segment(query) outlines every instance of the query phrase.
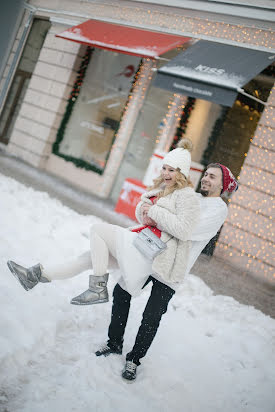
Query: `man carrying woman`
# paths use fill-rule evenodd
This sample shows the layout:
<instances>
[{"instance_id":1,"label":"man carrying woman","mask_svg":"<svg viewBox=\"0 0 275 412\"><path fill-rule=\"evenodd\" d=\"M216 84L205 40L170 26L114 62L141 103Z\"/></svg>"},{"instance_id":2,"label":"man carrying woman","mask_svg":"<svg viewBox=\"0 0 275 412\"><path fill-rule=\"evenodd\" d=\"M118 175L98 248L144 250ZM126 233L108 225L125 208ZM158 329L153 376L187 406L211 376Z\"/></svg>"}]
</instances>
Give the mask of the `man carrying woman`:
<instances>
[{"instance_id":1,"label":"man carrying woman","mask_svg":"<svg viewBox=\"0 0 275 412\"><path fill-rule=\"evenodd\" d=\"M182 139L178 147L167 154L164 158L160 177L154 181L154 185L149 191L142 195L140 203L136 206L136 216L140 225L134 228L127 229L104 223L92 225L90 233L90 250L72 261L47 267L40 264L27 268L19 265L12 261L8 261L8 267L26 290L30 290L40 282L47 282L69 278L89 269L93 269L93 274L89 278L89 289L71 300L71 304L88 305L103 303L108 301L107 283L110 269L119 266L121 273L121 277L113 292L113 302L111 322L109 327L107 343L96 352L97 356L122 353L123 339L132 297L138 295L148 283L152 281L152 288L134 346L126 356L126 364L121 376L130 382L136 378L136 371L141 359L145 356L157 332L162 315L167 311L168 304L171 299L205 246L221 227L227 215L227 207L220 197L221 193L227 190L232 191L236 190L237 184L229 169L219 164L213 164L208 167L202 180L201 194L196 193L189 178L192 144L189 139ZM158 238L166 244L166 248L151 261L135 247L135 239L144 229L148 229Z\"/></svg>"}]
</instances>

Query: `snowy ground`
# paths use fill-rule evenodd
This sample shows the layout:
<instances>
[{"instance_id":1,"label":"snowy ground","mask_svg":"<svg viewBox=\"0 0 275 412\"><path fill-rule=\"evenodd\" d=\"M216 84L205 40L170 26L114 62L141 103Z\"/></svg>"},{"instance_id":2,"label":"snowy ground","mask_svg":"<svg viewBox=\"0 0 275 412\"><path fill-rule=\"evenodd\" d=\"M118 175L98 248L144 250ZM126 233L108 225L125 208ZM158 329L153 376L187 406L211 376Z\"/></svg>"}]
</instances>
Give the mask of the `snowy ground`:
<instances>
[{"instance_id":1,"label":"snowy ground","mask_svg":"<svg viewBox=\"0 0 275 412\"><path fill-rule=\"evenodd\" d=\"M87 237L89 226L99 220L95 217L79 215L45 193L36 191L0 174L0 215L1 239L0 262L1 267L0 286L0 305L1 309L0 328L0 411L17 412L110 411L207 412L242 412L273 412L275 408L274 388L275 384L275 320L250 307L240 304L230 297L213 295L212 291L196 276L189 275L184 285L171 302L152 347L139 369L136 382L130 385L119 377L124 364L124 357L97 358L93 353L106 338L112 302L94 307L78 307L69 304L70 298L81 292L87 286L88 272L69 280L40 285L26 293L9 272L6 263L9 258L26 265L58 261L76 256L90 246ZM149 286L143 295L133 300L125 341L124 354L131 348L149 292ZM115 274L109 285L110 292L115 283Z\"/></svg>"}]
</instances>

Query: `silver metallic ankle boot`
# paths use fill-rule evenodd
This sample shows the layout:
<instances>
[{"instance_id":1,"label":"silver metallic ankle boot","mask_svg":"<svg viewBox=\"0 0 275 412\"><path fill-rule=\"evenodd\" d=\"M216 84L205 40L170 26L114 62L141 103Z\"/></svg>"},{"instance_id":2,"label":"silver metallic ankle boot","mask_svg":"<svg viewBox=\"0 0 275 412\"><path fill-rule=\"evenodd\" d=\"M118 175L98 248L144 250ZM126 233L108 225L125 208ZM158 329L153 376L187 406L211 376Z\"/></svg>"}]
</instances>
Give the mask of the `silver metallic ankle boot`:
<instances>
[{"instance_id":1,"label":"silver metallic ankle boot","mask_svg":"<svg viewBox=\"0 0 275 412\"><path fill-rule=\"evenodd\" d=\"M75 297L71 300L71 304L80 305L89 305L108 302L109 300L108 294L107 285L109 274L107 273L102 276L98 276L90 275L89 278L89 287L86 291L79 295Z\"/></svg>"},{"instance_id":2,"label":"silver metallic ankle boot","mask_svg":"<svg viewBox=\"0 0 275 412\"><path fill-rule=\"evenodd\" d=\"M12 274L15 276L26 291L30 290L40 282L45 283L51 281L42 276L42 265L38 264L29 268L26 268L20 265L19 265L12 261L8 261L7 264Z\"/></svg>"}]
</instances>

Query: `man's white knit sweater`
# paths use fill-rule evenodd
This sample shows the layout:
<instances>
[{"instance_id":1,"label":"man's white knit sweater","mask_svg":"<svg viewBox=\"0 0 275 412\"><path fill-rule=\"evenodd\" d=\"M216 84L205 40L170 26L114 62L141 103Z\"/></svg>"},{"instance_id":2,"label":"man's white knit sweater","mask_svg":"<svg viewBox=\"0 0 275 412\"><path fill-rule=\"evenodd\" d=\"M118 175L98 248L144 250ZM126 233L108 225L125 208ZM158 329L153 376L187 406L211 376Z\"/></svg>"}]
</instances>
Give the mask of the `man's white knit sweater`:
<instances>
[{"instance_id":1,"label":"man's white knit sweater","mask_svg":"<svg viewBox=\"0 0 275 412\"><path fill-rule=\"evenodd\" d=\"M223 200L219 197L204 197L199 193L195 193L198 197L200 204L201 212L199 222L191 236L192 243L188 261L187 270L186 272L189 273L192 267L200 254L207 244L217 233L223 224L227 216L228 212L227 206Z\"/></svg>"},{"instance_id":2,"label":"man's white knit sweater","mask_svg":"<svg viewBox=\"0 0 275 412\"><path fill-rule=\"evenodd\" d=\"M204 197L199 193L195 193L199 201L201 211L199 221L190 237L191 243L185 274L189 273L197 259L205 247L209 242L217 233L223 224L228 214L228 209L224 201L219 197ZM170 287L176 291L182 282L170 282L155 274L153 276L163 283L167 284Z\"/></svg>"}]
</instances>

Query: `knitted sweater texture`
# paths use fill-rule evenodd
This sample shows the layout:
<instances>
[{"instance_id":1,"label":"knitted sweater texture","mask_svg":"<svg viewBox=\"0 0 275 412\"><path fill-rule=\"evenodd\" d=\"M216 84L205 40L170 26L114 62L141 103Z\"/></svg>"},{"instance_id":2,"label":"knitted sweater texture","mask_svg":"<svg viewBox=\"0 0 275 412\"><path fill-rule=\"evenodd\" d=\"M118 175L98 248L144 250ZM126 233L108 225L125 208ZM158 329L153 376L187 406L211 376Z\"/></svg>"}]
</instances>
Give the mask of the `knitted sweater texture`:
<instances>
[{"instance_id":1,"label":"knitted sweater texture","mask_svg":"<svg viewBox=\"0 0 275 412\"><path fill-rule=\"evenodd\" d=\"M167 243L167 249L155 258L152 265L152 270L166 281L175 282L181 282L186 272L191 243L191 236L199 220L200 214L200 204L195 192L192 188L188 187L187 188L176 190L172 193L159 199L150 209L148 215L151 218L157 223L157 228L162 231L161 240ZM157 195L160 189L156 189L143 194L139 203L136 208L136 218L142 224L141 206L145 203L151 204L150 197Z\"/></svg>"}]
</instances>

